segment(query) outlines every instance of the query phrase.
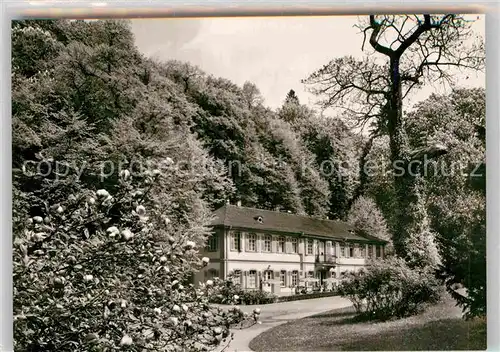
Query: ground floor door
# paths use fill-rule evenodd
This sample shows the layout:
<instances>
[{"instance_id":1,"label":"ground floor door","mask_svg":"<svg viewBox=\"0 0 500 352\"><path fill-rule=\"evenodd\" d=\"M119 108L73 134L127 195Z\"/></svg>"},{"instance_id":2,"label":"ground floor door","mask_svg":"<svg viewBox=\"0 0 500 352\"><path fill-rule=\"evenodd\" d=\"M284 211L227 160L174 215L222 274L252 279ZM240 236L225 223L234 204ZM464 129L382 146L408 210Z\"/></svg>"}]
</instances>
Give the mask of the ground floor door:
<instances>
[{"instance_id":1,"label":"ground floor door","mask_svg":"<svg viewBox=\"0 0 500 352\"><path fill-rule=\"evenodd\" d=\"M322 270L320 272L320 278L319 276L320 284L321 285L323 285L324 281L325 279L326 281L326 271Z\"/></svg>"},{"instance_id":2,"label":"ground floor door","mask_svg":"<svg viewBox=\"0 0 500 352\"><path fill-rule=\"evenodd\" d=\"M263 279L263 283L262 287L263 291L270 292L272 292L272 284L268 281L271 281L273 278L273 273L271 270L268 270L264 271Z\"/></svg>"}]
</instances>

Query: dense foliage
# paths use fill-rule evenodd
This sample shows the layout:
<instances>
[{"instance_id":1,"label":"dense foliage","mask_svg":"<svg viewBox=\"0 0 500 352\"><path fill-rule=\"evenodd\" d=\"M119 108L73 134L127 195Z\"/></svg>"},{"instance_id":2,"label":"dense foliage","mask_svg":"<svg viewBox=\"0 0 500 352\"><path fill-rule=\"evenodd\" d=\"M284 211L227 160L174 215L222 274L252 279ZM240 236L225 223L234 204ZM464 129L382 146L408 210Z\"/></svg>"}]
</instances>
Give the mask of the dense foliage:
<instances>
[{"instance_id":1,"label":"dense foliage","mask_svg":"<svg viewBox=\"0 0 500 352\"><path fill-rule=\"evenodd\" d=\"M240 87L226 79L214 77L187 63L175 61L157 62L138 53L128 21L15 21L12 25L12 76L14 323L16 350L113 350L117 348L190 350L214 348L229 336L229 327L247 318L238 310L222 311L210 307L208 303L266 303L276 298L261 292L244 292L227 282L208 282L200 288L189 285L191 274L207 263L196 251L204 245L213 210L227 201L242 201L243 205L352 221L360 232L390 240L397 224L394 186L388 172L368 176L362 189L358 165L366 138L355 134L342 120L322 116L301 103L295 92L290 91L277 111L266 108L258 88L249 81ZM407 229L415 251L409 253L406 264L396 260L375 266L343 287L346 295L353 295L358 284L366 296L377 286L392 295L402 294L404 287L396 282L400 279L415 290L406 307L397 298L386 310L375 293L371 307L379 317L421 307L423 291L434 297L434 282L421 266L437 267L451 293L456 283L466 286L467 296L455 295L469 314L484 314L486 300L484 183L457 173L450 177L429 174L419 178L418 200L407 210L417 222ZM449 96L433 96L410 112L405 122L410 144L416 150L426 141L446 140L450 152L439 163L459 161L470 166L480 160L484 169L484 136L479 133L484 124L484 90L456 90ZM390 157L388 139L379 135L367 151L368 158L385 167L382 156ZM438 247L439 253L424 250Z\"/></svg>"},{"instance_id":2,"label":"dense foliage","mask_svg":"<svg viewBox=\"0 0 500 352\"><path fill-rule=\"evenodd\" d=\"M426 181L426 190L430 225L436 234L436 241L439 245L441 261L438 272L444 280L449 291L463 308L467 316L486 315L486 234L485 149L485 89L455 89L450 95L433 95L425 101L417 105L408 117L408 128L414 137L413 144L417 144L421 138L432 140L441 140L449 146L450 151L438 161L429 164L423 175ZM465 288L465 296L453 289L457 284Z\"/></svg>"},{"instance_id":3,"label":"dense foliage","mask_svg":"<svg viewBox=\"0 0 500 352\"><path fill-rule=\"evenodd\" d=\"M374 200L365 196L362 196L355 200L349 212L347 219L354 227L356 232L363 236L372 236L390 242L391 238L386 221L382 213Z\"/></svg>"},{"instance_id":4,"label":"dense foliage","mask_svg":"<svg viewBox=\"0 0 500 352\"><path fill-rule=\"evenodd\" d=\"M396 317L400 318L418 313L428 304L434 303L439 300L441 287L439 282L430 270L418 268L410 268L404 259L393 257L382 261L374 261L370 266L369 270L352 273L348 273L339 286L338 293L348 298L353 304L360 318L377 319L384 320Z\"/></svg>"},{"instance_id":5,"label":"dense foliage","mask_svg":"<svg viewBox=\"0 0 500 352\"><path fill-rule=\"evenodd\" d=\"M212 294L210 297L211 302L219 304L239 304L250 305L276 303L277 299L277 296L271 293L260 290L243 290L240 284L235 283L231 276L230 278L224 280L217 278L213 279Z\"/></svg>"}]
</instances>

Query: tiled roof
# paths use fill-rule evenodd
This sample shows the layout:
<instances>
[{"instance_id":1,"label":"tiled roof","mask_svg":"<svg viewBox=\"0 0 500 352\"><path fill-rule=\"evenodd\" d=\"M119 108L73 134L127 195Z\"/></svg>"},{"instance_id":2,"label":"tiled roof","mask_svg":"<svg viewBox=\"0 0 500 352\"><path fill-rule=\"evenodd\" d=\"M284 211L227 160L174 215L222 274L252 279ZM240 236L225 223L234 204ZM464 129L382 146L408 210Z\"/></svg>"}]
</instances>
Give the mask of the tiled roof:
<instances>
[{"instance_id":1,"label":"tiled roof","mask_svg":"<svg viewBox=\"0 0 500 352\"><path fill-rule=\"evenodd\" d=\"M216 210L214 214L216 218L212 223L212 226L221 226L266 231L303 234L313 236L333 238L341 240L367 241L378 242L386 242L372 236L362 236L354 234L352 226L342 221L326 220L317 219L310 217L276 211L264 210L226 204L222 207ZM260 216L262 221L258 222Z\"/></svg>"}]
</instances>

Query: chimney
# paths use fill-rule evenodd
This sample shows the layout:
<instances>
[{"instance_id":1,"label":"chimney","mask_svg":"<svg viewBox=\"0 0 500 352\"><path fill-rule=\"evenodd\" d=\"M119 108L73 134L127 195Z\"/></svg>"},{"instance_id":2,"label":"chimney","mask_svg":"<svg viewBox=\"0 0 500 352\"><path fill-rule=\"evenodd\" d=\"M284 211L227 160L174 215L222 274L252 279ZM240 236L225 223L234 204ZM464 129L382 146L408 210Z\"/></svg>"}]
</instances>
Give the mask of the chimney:
<instances>
[{"instance_id":1,"label":"chimney","mask_svg":"<svg viewBox=\"0 0 500 352\"><path fill-rule=\"evenodd\" d=\"M240 207L241 207L241 200L238 200L237 202L237 206Z\"/></svg>"}]
</instances>

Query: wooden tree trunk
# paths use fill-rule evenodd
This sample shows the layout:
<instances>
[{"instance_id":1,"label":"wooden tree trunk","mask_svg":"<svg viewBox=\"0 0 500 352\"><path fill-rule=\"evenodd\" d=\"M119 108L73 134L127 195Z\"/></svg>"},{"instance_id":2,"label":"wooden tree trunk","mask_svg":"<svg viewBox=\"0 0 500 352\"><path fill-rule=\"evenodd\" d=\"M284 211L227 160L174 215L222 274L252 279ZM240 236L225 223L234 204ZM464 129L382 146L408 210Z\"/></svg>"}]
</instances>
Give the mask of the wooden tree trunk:
<instances>
[{"instance_id":1,"label":"wooden tree trunk","mask_svg":"<svg viewBox=\"0 0 500 352\"><path fill-rule=\"evenodd\" d=\"M391 161L394 174L394 183L396 195L396 200L395 215L396 219L393 238L394 248L397 254L402 257L405 257L407 252L403 242L408 236L408 230L415 220L410 212L408 211L409 207L417 198L415 191L415 177L408 168L409 162L411 161L409 140L403 125L403 102L401 82L399 67L399 58L390 60L391 89L388 99L387 117L388 125L387 124L390 140Z\"/></svg>"}]
</instances>

